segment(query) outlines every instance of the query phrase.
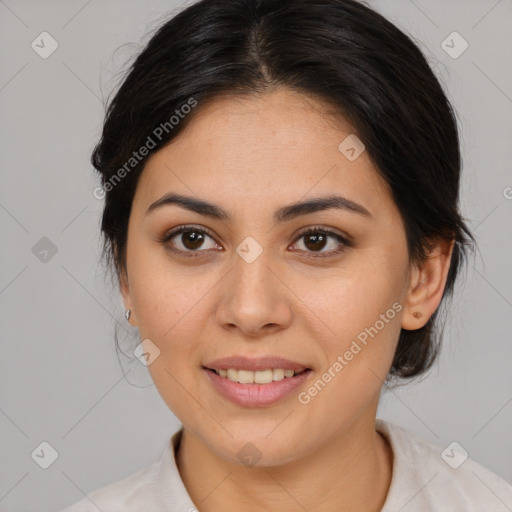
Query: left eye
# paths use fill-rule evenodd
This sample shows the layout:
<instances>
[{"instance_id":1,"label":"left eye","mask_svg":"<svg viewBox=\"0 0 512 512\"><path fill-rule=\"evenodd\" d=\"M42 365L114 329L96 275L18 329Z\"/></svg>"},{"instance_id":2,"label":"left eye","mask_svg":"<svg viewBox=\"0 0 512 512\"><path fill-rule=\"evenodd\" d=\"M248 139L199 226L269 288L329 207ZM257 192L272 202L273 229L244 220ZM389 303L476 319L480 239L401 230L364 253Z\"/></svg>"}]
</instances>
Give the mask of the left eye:
<instances>
[{"instance_id":1,"label":"left eye","mask_svg":"<svg viewBox=\"0 0 512 512\"><path fill-rule=\"evenodd\" d=\"M305 245L308 256L317 257L322 257L340 253L350 244L346 239L337 233L326 229L314 228L301 233L297 239L298 240L304 239L303 245ZM334 248L330 250L322 251L328 244L329 238L331 241L336 240L337 242L332 242L330 247L334 246ZM318 256L313 253L319 253Z\"/></svg>"}]
</instances>

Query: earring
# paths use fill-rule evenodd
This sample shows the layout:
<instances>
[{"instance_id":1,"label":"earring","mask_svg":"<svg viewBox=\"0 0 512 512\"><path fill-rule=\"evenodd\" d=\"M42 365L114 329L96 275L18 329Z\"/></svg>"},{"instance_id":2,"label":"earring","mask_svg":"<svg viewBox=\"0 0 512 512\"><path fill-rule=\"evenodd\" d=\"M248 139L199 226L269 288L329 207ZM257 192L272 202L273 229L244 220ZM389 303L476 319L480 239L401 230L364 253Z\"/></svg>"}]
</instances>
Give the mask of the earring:
<instances>
[{"instance_id":1,"label":"earring","mask_svg":"<svg viewBox=\"0 0 512 512\"><path fill-rule=\"evenodd\" d=\"M127 321L129 321L131 313L131 310L130 309L126 309L125 312L125 317Z\"/></svg>"},{"instance_id":2,"label":"earring","mask_svg":"<svg viewBox=\"0 0 512 512\"><path fill-rule=\"evenodd\" d=\"M421 318L422 314L423 313L418 312L414 312L413 315L413 317L417 319Z\"/></svg>"}]
</instances>

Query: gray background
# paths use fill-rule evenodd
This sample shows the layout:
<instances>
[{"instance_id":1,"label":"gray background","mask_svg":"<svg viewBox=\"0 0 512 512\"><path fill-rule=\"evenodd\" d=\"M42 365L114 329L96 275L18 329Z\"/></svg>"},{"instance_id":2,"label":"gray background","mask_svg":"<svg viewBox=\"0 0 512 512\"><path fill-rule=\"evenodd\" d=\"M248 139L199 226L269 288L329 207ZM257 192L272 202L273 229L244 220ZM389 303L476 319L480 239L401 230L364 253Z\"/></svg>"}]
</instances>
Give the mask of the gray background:
<instances>
[{"instance_id":1,"label":"gray background","mask_svg":"<svg viewBox=\"0 0 512 512\"><path fill-rule=\"evenodd\" d=\"M137 334L123 320L122 298L109 284L99 260L99 223L102 205L91 193L99 183L88 160L100 133L104 100L119 79L119 71L148 39L147 29L156 28L166 14L184 4L178 1L46 1L0 0L0 149L1 185L0 191L1 255L0 296L2 345L0 426L1 430L0 508L5 511L58 510L82 497L87 492L128 475L158 459L171 433L180 425L162 401L143 365L123 364L125 379L116 355L113 333L115 318L122 323L120 334ZM512 198L511 151L512 77L510 56L512 48L512 0L472 0L377 0L369 3L417 40L446 88L459 116L462 130L464 162L461 209L477 237L481 253L469 263L465 285L458 288L439 363L423 381L383 393L379 416L403 426L423 438L444 447L456 439L473 458L512 483L512 275L510 271ZM48 59L42 59L30 46L43 30L49 32L60 46ZM58 459L45 471L30 456L44 440L58 452ZM455 30L470 44L463 54L453 59L440 44ZM58 250L42 261L41 244L46 236Z\"/></svg>"}]
</instances>

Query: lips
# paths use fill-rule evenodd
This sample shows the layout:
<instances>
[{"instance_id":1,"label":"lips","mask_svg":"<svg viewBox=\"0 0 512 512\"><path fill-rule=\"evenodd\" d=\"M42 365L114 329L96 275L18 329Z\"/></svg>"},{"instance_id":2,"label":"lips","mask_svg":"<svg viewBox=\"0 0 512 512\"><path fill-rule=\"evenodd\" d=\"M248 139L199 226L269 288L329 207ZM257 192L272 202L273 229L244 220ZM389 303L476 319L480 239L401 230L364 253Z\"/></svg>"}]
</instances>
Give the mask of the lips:
<instances>
[{"instance_id":1,"label":"lips","mask_svg":"<svg viewBox=\"0 0 512 512\"><path fill-rule=\"evenodd\" d=\"M246 407L265 407L279 403L280 401L290 397L309 381L310 377L314 374L312 370L304 370L296 375L267 383L247 383L235 382L218 374L214 371L203 367L203 373L219 395L233 403L239 406ZM249 369L244 371L252 373ZM269 364L267 359L264 364ZM281 359L280 364L284 364Z\"/></svg>"},{"instance_id":2,"label":"lips","mask_svg":"<svg viewBox=\"0 0 512 512\"><path fill-rule=\"evenodd\" d=\"M268 356L256 358L249 358L245 356L230 356L211 361L203 365L204 368L212 370L226 370L231 369L257 371L261 371L269 369L277 369L292 370L298 373L311 368L299 362L276 356Z\"/></svg>"}]
</instances>

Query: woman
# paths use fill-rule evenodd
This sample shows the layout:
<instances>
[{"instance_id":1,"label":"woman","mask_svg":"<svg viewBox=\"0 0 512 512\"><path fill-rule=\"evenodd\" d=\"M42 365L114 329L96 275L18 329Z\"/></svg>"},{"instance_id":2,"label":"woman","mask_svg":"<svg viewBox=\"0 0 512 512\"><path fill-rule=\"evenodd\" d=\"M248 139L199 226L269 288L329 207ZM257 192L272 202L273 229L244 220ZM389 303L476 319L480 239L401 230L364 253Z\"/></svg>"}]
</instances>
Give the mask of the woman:
<instances>
[{"instance_id":1,"label":"woman","mask_svg":"<svg viewBox=\"0 0 512 512\"><path fill-rule=\"evenodd\" d=\"M102 225L106 259L114 269L125 304L127 321L141 332L139 352L162 398L184 426L173 434L161 460L131 476L93 492L66 512L97 510L214 511L312 510L319 511L499 511L512 509L512 486L453 448L441 457L442 449L419 440L398 426L375 418L384 381L421 375L434 363L440 337L438 307L451 293L464 258L474 241L458 210L461 160L456 119L443 90L416 44L383 17L354 0L201 0L185 9L160 28L136 60L109 107L102 136L91 158L102 179L105 202Z\"/></svg>"}]
</instances>

